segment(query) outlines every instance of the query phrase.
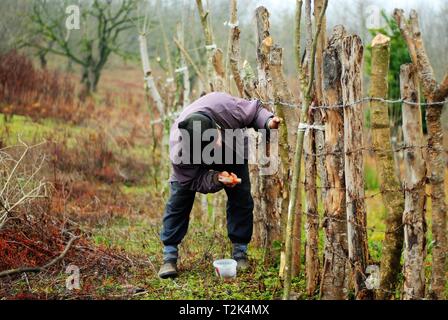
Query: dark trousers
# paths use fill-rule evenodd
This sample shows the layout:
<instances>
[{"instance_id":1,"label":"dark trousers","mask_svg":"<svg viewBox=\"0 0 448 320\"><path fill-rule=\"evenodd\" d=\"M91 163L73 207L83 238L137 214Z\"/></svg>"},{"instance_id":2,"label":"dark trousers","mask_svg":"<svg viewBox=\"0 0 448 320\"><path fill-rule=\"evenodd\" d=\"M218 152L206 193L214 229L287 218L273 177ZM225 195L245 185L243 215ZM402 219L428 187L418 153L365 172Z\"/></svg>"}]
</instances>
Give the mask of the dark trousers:
<instances>
[{"instance_id":1,"label":"dark trousers","mask_svg":"<svg viewBox=\"0 0 448 320\"><path fill-rule=\"evenodd\" d=\"M251 189L249 177L248 163L243 164L223 165L217 165L212 168L215 170L232 172L242 179L242 183L232 188L224 188L228 198L226 209L228 238L234 243L246 244L250 242L252 236L253 226L253 209L254 205L250 190ZM161 240L165 246L177 246L182 240L186 234L188 227L190 214L194 201L196 192L183 187L177 182L170 182L171 193L164 212L163 221L163 226L161 234Z\"/></svg>"}]
</instances>

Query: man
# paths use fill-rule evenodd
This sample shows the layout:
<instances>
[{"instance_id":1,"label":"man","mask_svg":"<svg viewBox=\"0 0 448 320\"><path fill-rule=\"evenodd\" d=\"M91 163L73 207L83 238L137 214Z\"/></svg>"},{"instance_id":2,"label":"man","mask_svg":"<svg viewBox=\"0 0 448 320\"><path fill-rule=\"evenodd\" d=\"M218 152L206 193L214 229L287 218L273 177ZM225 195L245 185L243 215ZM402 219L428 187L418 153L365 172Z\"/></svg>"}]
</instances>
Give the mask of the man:
<instances>
[{"instance_id":1,"label":"man","mask_svg":"<svg viewBox=\"0 0 448 320\"><path fill-rule=\"evenodd\" d=\"M226 210L228 236L233 245L233 257L237 262L237 268L241 270L248 268L247 251L247 246L252 237L253 219L253 201L250 191L250 184L247 157L247 141L243 140L243 148L237 143L233 146L234 138L229 132L242 131L246 128L265 129L268 133L270 129L277 129L281 120L264 108L259 101L255 100L250 101L234 97L225 93L215 92L206 95L197 100L183 110L172 126L170 134L170 156L173 171L170 181L170 197L165 208L161 238L164 245L163 251L164 259L158 275L162 278L175 277L177 272L178 246L187 232L189 217L195 197L195 192L206 193L213 193L224 189L228 198ZM210 159L206 159L207 149L214 162L210 163ZM204 136L208 136L211 141L204 141ZM211 143L213 151L208 147Z\"/></svg>"}]
</instances>

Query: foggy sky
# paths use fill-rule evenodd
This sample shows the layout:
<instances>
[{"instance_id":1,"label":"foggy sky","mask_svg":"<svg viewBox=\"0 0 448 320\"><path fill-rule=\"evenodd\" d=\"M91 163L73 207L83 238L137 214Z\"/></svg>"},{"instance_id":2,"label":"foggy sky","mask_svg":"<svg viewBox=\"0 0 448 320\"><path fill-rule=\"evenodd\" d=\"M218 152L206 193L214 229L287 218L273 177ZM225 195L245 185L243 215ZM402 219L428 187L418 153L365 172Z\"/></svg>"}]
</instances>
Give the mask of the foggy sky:
<instances>
[{"instance_id":1,"label":"foggy sky","mask_svg":"<svg viewBox=\"0 0 448 320\"><path fill-rule=\"evenodd\" d=\"M431 7L438 8L445 0L374 0L373 2L381 8L390 11L396 8L401 8L407 10L412 9L423 8L430 3ZM255 7L259 5L264 5L269 9L273 11L294 10L295 6L296 0L255 0ZM328 6L329 13L336 7L341 4L348 5L354 1L350 0L329 0L329 8ZM241 6L246 0L241 0L239 2Z\"/></svg>"}]
</instances>

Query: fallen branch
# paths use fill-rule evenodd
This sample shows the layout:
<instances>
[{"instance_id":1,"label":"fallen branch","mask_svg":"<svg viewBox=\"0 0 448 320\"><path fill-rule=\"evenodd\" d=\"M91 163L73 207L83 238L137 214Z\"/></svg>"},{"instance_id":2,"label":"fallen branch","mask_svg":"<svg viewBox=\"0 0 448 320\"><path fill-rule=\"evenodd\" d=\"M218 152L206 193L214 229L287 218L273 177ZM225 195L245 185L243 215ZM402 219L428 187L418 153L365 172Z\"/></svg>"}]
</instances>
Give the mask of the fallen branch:
<instances>
[{"instance_id":1,"label":"fallen branch","mask_svg":"<svg viewBox=\"0 0 448 320\"><path fill-rule=\"evenodd\" d=\"M73 242L79 238L79 236L73 236L68 242L66 246L59 256L56 257L52 260L43 266L39 267L26 267L7 270L0 272L0 279L1 277L10 276L16 274L30 272L37 273L43 271L48 268L55 264L65 257Z\"/></svg>"}]
</instances>

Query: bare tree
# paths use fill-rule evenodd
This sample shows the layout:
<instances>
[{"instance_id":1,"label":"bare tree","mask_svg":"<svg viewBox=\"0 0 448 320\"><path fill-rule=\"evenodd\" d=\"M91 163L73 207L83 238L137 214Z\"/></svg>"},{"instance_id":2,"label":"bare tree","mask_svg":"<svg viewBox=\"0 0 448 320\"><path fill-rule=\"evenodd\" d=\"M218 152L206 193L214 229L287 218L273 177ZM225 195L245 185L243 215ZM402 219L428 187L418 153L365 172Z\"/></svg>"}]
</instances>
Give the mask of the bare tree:
<instances>
[{"instance_id":1,"label":"bare tree","mask_svg":"<svg viewBox=\"0 0 448 320\"><path fill-rule=\"evenodd\" d=\"M23 31L26 26L27 20L24 14L29 11L30 5L29 1L21 0L5 0L0 2L0 12L2 13L2 17L0 21L0 53L4 53L12 49L16 48L20 44L17 40L23 36Z\"/></svg>"},{"instance_id":2,"label":"bare tree","mask_svg":"<svg viewBox=\"0 0 448 320\"><path fill-rule=\"evenodd\" d=\"M80 66L82 71L81 79L86 95L96 91L103 69L112 53L122 56L126 55L123 49L123 44L120 40L120 35L124 31L134 27L133 21L135 12L136 0L122 0L117 3L103 0L96 0L82 5L81 10L84 24L79 31L67 30L65 26L65 2L59 2L60 6L55 10L54 3L49 3L44 0L36 0L33 5L30 15L31 27L30 33L39 36L46 41L40 42L32 41L32 37L23 41L27 46L65 57L71 62Z\"/></svg>"}]
</instances>

